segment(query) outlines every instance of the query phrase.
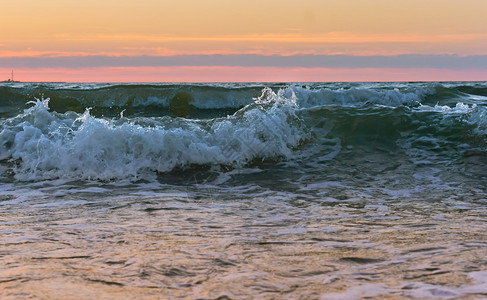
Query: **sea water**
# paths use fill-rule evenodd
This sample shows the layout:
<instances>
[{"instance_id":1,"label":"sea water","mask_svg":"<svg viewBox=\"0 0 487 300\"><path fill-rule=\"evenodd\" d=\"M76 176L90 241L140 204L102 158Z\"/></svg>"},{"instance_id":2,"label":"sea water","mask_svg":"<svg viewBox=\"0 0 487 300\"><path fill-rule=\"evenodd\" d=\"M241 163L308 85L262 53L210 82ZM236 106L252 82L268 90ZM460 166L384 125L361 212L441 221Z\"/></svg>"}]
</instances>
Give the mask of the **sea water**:
<instances>
[{"instance_id":1,"label":"sea water","mask_svg":"<svg viewBox=\"0 0 487 300\"><path fill-rule=\"evenodd\" d=\"M268 299L453 298L476 299L487 295L487 82L449 83L313 83L137 84L0 83L0 299L44 298L57 299L113 298L122 299L180 298L185 299Z\"/></svg>"}]
</instances>

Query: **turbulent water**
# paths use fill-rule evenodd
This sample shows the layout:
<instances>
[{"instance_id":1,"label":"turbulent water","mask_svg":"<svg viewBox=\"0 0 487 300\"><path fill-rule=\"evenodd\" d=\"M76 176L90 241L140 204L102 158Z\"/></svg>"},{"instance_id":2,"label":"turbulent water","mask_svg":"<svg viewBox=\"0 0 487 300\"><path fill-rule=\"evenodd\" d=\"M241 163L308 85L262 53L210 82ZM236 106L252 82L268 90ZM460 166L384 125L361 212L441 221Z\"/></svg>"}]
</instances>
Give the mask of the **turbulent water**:
<instances>
[{"instance_id":1,"label":"turbulent water","mask_svg":"<svg viewBox=\"0 0 487 300\"><path fill-rule=\"evenodd\" d=\"M130 84L0 83L0 298L128 298L274 299L433 298L486 298L487 294L487 82L464 82L460 83L155 84Z\"/></svg>"}]
</instances>

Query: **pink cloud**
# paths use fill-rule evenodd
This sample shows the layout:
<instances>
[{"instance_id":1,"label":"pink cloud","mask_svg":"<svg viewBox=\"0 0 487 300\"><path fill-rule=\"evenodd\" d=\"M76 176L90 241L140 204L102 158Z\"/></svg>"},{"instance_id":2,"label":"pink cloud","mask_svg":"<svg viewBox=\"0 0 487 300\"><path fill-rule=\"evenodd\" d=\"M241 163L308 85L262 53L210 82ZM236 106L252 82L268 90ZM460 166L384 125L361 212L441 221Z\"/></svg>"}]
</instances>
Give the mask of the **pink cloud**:
<instances>
[{"instance_id":1,"label":"pink cloud","mask_svg":"<svg viewBox=\"0 0 487 300\"><path fill-rule=\"evenodd\" d=\"M46 82L53 81L76 82L337 82L360 81L487 81L487 70L460 70L417 68L404 69L400 68L292 68L266 67L107 67L105 68L57 69L23 69L16 72L15 76L17 80L24 81ZM0 73L7 79L10 74L11 69L0 69Z\"/></svg>"}]
</instances>

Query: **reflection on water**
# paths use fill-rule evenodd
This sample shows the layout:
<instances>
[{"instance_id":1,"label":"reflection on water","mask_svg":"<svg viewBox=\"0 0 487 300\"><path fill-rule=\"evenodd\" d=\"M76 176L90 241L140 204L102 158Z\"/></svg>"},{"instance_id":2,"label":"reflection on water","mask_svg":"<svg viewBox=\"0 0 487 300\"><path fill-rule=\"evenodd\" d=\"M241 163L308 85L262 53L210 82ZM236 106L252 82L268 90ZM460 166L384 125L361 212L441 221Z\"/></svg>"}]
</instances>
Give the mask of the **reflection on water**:
<instances>
[{"instance_id":1,"label":"reflection on water","mask_svg":"<svg viewBox=\"0 0 487 300\"><path fill-rule=\"evenodd\" d=\"M346 188L327 182L329 194L317 196L310 192L318 185L310 185L294 195L290 192L275 192L256 186L245 186L229 189L195 185L186 189L167 187L143 192L140 186L132 188L64 186L60 188L40 187L35 194L24 196L8 196L8 187L4 188L0 201L0 299L39 298L58 299L101 298L134 299L158 298L219 299L346 299L367 297L409 298L438 298L461 297L472 299L487 295L487 237L486 231L487 211L484 199L471 193L463 203L459 191L451 201L448 195L436 195L444 200L426 201L409 200L398 193L393 199L385 191L371 190L364 194L339 200L331 196L346 195ZM22 188L11 186L18 192Z\"/></svg>"}]
</instances>

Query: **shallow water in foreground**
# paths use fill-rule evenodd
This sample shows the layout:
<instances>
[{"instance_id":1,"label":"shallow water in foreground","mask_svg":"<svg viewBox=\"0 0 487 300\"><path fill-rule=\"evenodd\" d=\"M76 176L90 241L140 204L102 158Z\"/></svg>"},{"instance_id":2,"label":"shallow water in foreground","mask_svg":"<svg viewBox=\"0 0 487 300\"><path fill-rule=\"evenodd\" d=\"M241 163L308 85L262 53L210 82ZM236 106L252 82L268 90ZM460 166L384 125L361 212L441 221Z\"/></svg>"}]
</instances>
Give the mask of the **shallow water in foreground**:
<instances>
[{"instance_id":1,"label":"shallow water in foreground","mask_svg":"<svg viewBox=\"0 0 487 300\"><path fill-rule=\"evenodd\" d=\"M240 188L241 195L235 195L235 191L216 190L205 187L183 191L169 188L150 195L142 195L148 191L137 186L119 196L115 187L72 187L67 194L60 195L46 187L41 191L53 196L25 196L33 199L20 202L3 198L0 212L2 268L0 278L2 299L38 297L63 299L94 298L146 299L151 298L252 299L351 299L365 296L396 299L409 298L451 298L475 299L487 296L487 244L485 228L487 211L484 201L412 201L402 198L385 202L379 200L380 192L371 197L359 197L346 201L329 202L272 192L249 186Z\"/></svg>"},{"instance_id":2,"label":"shallow water in foreground","mask_svg":"<svg viewBox=\"0 0 487 300\"><path fill-rule=\"evenodd\" d=\"M426 83L271 85L244 84L228 85L40 85L19 84L0 88L0 299L177 299L412 299L481 299L487 297L487 90L486 83ZM42 90L49 99L25 103Z\"/></svg>"}]
</instances>

